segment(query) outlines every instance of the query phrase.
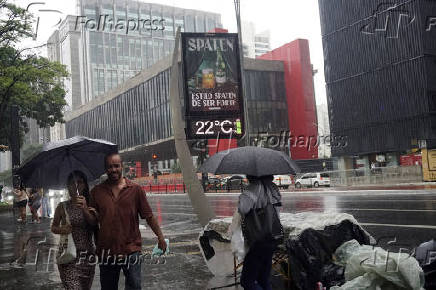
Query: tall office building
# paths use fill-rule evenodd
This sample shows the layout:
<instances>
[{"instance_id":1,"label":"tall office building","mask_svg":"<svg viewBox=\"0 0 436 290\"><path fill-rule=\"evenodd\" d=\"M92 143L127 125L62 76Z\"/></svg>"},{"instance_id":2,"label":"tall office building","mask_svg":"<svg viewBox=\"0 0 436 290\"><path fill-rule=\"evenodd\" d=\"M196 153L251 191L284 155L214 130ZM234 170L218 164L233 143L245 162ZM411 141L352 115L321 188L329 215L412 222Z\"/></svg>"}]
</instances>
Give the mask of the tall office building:
<instances>
[{"instance_id":1,"label":"tall office building","mask_svg":"<svg viewBox=\"0 0 436 290\"><path fill-rule=\"evenodd\" d=\"M257 57L264 54L269 52L271 50L270 39L271 38L269 29L260 33L257 33L255 36L255 41L254 45L255 51L255 56Z\"/></svg>"},{"instance_id":2,"label":"tall office building","mask_svg":"<svg viewBox=\"0 0 436 290\"><path fill-rule=\"evenodd\" d=\"M431 148L436 146L436 27L434 23L436 12L436 1L422 0L401 0L388 2L381 0L358 0L354 1L334 0L319 0L325 63L325 73L331 132L333 136L346 138L346 142L339 146L332 146L332 156L369 156L371 162L380 159L377 155L384 154L397 158L399 153L417 148L420 144Z\"/></svg>"},{"instance_id":3,"label":"tall office building","mask_svg":"<svg viewBox=\"0 0 436 290\"><path fill-rule=\"evenodd\" d=\"M71 110L75 110L127 80L160 60L173 51L176 27L181 26L183 32L205 32L221 26L221 15L214 13L173 7L136 1L116 0L78 0L77 11L77 16L68 16L61 25L59 31L54 32L48 41L49 59L57 60L66 65L71 74L71 78L66 80L67 100Z\"/></svg>"},{"instance_id":4,"label":"tall office building","mask_svg":"<svg viewBox=\"0 0 436 290\"><path fill-rule=\"evenodd\" d=\"M255 24L252 22L242 22L243 51L244 57L255 58L268 52L271 50L270 39L270 33L268 30L257 34Z\"/></svg>"},{"instance_id":5,"label":"tall office building","mask_svg":"<svg viewBox=\"0 0 436 290\"><path fill-rule=\"evenodd\" d=\"M319 155L318 153L319 158L330 158L331 154L330 145L328 141L328 136L330 136L329 118L328 113L328 108L327 104L322 103L322 104L316 106L317 119L319 139L319 150L318 148Z\"/></svg>"}]
</instances>

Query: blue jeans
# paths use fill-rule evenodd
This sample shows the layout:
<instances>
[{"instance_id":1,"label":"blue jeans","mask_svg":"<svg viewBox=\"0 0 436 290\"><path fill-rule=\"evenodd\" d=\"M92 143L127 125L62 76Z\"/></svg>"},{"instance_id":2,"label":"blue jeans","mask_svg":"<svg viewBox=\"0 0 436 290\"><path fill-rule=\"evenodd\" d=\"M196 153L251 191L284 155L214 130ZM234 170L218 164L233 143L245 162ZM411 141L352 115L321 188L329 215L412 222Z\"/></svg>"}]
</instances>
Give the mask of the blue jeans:
<instances>
[{"instance_id":1,"label":"blue jeans","mask_svg":"<svg viewBox=\"0 0 436 290\"><path fill-rule=\"evenodd\" d=\"M253 246L249 250L247 254L244 259L242 272L241 277L241 286L246 290L272 290L270 278L272 265L272 258L275 247L271 244L267 243L258 243Z\"/></svg>"},{"instance_id":2,"label":"blue jeans","mask_svg":"<svg viewBox=\"0 0 436 290\"><path fill-rule=\"evenodd\" d=\"M127 259L128 263L117 263L115 266L110 263L106 265L104 264L100 265L100 281L102 290L117 290L119 281L120 271L122 268L125 278L125 290L141 290L141 256L140 252L136 252L129 255Z\"/></svg>"}]
</instances>

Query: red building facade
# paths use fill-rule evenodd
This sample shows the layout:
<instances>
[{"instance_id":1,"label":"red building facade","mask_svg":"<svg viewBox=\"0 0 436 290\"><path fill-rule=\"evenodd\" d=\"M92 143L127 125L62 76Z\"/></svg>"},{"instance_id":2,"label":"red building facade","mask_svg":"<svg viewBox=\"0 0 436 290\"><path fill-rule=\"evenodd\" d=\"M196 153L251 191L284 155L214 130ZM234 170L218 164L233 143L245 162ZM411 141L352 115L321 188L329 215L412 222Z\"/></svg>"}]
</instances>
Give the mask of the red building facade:
<instances>
[{"instance_id":1,"label":"red building facade","mask_svg":"<svg viewBox=\"0 0 436 290\"><path fill-rule=\"evenodd\" d=\"M291 158L295 160L318 158L318 150L317 143L318 137L316 107L314 91L313 76L313 72L310 59L309 44L307 39L298 39L274 50L259 57L260 59L269 60L278 60L283 61L284 65L285 80L288 108L288 119L291 138L290 142L291 148Z\"/></svg>"},{"instance_id":2,"label":"red building facade","mask_svg":"<svg viewBox=\"0 0 436 290\"><path fill-rule=\"evenodd\" d=\"M308 159L314 159L318 158L318 128L312 66L310 59L309 42L305 39L298 39L273 50L257 58L260 59L282 61L284 64L284 71L288 110L288 120L290 131L290 146L291 158L295 160ZM220 140L209 140L209 155L211 156L220 151L237 147L236 141ZM210 32L221 33L228 33L226 29L218 28Z\"/></svg>"}]
</instances>

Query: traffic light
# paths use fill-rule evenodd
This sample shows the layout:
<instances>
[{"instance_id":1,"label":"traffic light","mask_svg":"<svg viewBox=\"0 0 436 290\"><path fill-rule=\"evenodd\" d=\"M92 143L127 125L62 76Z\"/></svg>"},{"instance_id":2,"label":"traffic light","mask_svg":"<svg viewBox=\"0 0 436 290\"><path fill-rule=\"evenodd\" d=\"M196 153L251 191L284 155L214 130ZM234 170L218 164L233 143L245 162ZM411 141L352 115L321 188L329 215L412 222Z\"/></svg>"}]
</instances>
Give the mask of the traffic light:
<instances>
[{"instance_id":1,"label":"traffic light","mask_svg":"<svg viewBox=\"0 0 436 290\"><path fill-rule=\"evenodd\" d=\"M155 160L159 157L155 154L153 154L152 157L153 160Z\"/></svg>"}]
</instances>

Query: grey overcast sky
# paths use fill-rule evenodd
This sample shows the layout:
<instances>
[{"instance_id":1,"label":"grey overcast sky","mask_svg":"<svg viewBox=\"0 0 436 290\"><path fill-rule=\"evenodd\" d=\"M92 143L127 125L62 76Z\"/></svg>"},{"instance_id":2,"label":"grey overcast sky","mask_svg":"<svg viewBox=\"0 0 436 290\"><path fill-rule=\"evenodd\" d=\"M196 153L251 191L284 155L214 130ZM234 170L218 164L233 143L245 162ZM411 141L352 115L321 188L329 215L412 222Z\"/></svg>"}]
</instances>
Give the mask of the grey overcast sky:
<instances>
[{"instance_id":1,"label":"grey overcast sky","mask_svg":"<svg viewBox=\"0 0 436 290\"><path fill-rule=\"evenodd\" d=\"M317 0L241 0L241 17L243 21L250 21L255 23L257 33L266 30L270 30L272 48L276 48L298 38L304 38L309 40L312 63L319 73L315 75L315 89L317 104L326 103L325 81L319 13ZM56 25L60 18L70 14L76 15L76 0L39 0L35 1L25 0L14 0L13 2L22 7L26 7L31 3L40 2L45 4L32 5L29 9L34 15L40 17L37 40L33 41L23 41L22 46L27 47L40 45L45 43L52 32L56 29ZM236 32L236 24L234 4L234 0L153 0L141 2L156 3L190 9L204 10L221 14L223 27L229 29L229 32ZM41 11L47 9L57 10L63 13ZM40 52L45 55L45 49Z\"/></svg>"}]
</instances>

